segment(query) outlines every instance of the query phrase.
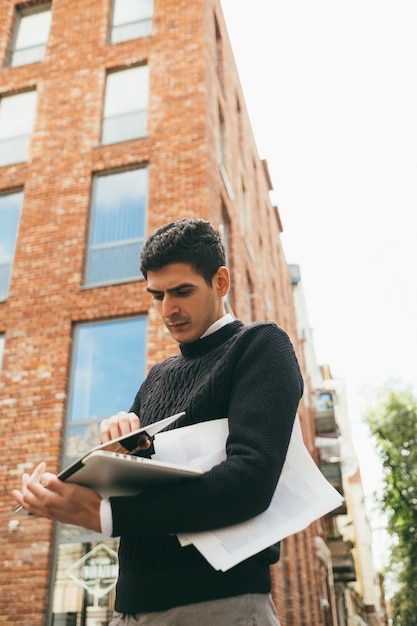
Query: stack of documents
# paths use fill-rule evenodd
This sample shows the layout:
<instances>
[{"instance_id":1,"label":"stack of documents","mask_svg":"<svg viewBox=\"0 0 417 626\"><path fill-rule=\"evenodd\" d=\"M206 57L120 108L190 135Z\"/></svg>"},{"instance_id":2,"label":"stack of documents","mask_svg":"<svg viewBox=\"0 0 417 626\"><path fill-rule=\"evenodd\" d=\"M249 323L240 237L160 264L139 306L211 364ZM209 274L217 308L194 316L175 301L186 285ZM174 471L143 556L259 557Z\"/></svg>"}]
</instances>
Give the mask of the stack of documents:
<instances>
[{"instance_id":1,"label":"stack of documents","mask_svg":"<svg viewBox=\"0 0 417 626\"><path fill-rule=\"evenodd\" d=\"M269 508L265 512L246 522L213 531L187 534L180 534L178 538L182 546L193 544L216 570L226 571L240 562L281 540L304 529L317 519L340 506L343 501L341 494L327 481L310 455L303 442L300 424L297 416L294 426L285 464ZM155 459L192 467L206 471L226 458L225 445L228 434L228 422L226 418L192 425L157 434L154 439L155 449Z\"/></svg>"}]
</instances>

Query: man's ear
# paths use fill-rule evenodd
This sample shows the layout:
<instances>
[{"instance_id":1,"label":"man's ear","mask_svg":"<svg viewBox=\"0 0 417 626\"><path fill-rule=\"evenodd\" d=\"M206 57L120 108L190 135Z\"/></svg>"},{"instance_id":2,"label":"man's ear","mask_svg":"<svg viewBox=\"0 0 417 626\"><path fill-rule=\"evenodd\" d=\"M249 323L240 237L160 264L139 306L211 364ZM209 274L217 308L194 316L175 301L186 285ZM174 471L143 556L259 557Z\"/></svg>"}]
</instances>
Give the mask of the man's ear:
<instances>
[{"instance_id":1,"label":"man's ear","mask_svg":"<svg viewBox=\"0 0 417 626\"><path fill-rule=\"evenodd\" d=\"M230 277L228 268L225 266L221 266L217 271L214 277L213 281L213 285L217 292L220 297L226 296L229 290L230 284Z\"/></svg>"}]
</instances>

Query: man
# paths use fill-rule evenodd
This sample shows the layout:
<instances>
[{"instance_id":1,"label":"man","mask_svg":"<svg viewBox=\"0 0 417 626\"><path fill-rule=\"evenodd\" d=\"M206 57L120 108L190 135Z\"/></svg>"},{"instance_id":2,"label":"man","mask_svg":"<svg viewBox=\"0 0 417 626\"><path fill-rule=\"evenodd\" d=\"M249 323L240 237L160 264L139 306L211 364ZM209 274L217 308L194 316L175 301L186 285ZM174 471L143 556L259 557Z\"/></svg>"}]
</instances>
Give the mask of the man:
<instances>
[{"instance_id":1,"label":"man","mask_svg":"<svg viewBox=\"0 0 417 626\"><path fill-rule=\"evenodd\" d=\"M271 321L246 326L225 312L224 300L229 288L229 272L225 265L224 249L219 235L209 222L197 219L185 219L160 227L145 243L141 256L141 269L157 310L173 338L179 343L180 353L153 367L138 392L129 413L120 413L103 422L101 429L104 442L158 419L185 410L185 416L172 428L227 417L229 426L225 460L198 478L147 490L134 497L117 497L103 500L91 490L61 482L41 464L31 476L23 475L22 491L14 491L15 499L31 513L121 537L119 553L120 566L113 626L154 625L190 626L246 624L265 626L279 624L271 598L270 565L279 558L279 544L267 549L225 572L215 571L193 546L181 547L175 534L215 529L246 521L267 509L282 470L303 385L302 378L292 346L285 332Z\"/></svg>"}]
</instances>

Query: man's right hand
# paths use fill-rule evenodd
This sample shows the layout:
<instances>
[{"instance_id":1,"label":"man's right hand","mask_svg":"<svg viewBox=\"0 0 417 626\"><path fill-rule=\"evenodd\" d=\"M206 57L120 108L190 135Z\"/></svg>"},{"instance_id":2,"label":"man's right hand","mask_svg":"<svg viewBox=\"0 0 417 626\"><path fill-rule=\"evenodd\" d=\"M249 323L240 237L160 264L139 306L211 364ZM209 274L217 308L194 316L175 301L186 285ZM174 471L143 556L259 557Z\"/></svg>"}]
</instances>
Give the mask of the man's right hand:
<instances>
[{"instance_id":1,"label":"man's right hand","mask_svg":"<svg viewBox=\"0 0 417 626\"><path fill-rule=\"evenodd\" d=\"M117 414L109 418L103 420L100 425L101 439L102 443L106 443L121 436L126 435L139 429L140 427L140 421L137 415L132 412L129 413L122 411ZM139 440L139 446L134 451L125 449L118 441L104 449L114 452L131 454L139 450L146 450L150 448L152 443L146 434L143 434Z\"/></svg>"},{"instance_id":2,"label":"man's right hand","mask_svg":"<svg viewBox=\"0 0 417 626\"><path fill-rule=\"evenodd\" d=\"M140 421L138 416L132 412L129 413L121 411L113 416L102 421L100 425L101 439L103 443L119 437L123 435L126 435L140 428Z\"/></svg>"}]
</instances>

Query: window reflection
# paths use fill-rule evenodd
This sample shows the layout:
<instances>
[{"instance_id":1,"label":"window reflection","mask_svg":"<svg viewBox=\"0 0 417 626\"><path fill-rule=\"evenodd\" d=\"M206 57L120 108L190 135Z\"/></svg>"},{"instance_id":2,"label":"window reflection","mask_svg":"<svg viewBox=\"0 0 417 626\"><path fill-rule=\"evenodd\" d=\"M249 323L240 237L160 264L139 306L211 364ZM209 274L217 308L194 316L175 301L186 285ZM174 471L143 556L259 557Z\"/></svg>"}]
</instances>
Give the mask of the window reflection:
<instances>
[{"instance_id":1,"label":"window reflection","mask_svg":"<svg viewBox=\"0 0 417 626\"><path fill-rule=\"evenodd\" d=\"M7 298L17 235L18 227L23 199L23 191L0 195L0 222L1 226L0 231L0 301Z\"/></svg>"},{"instance_id":2,"label":"window reflection","mask_svg":"<svg viewBox=\"0 0 417 626\"><path fill-rule=\"evenodd\" d=\"M139 255L145 236L145 228L147 205L148 183L148 168L142 168L98 176L94 179L93 200L85 283L91 285L119 282L139 278Z\"/></svg>"},{"instance_id":3,"label":"window reflection","mask_svg":"<svg viewBox=\"0 0 417 626\"><path fill-rule=\"evenodd\" d=\"M145 374L146 342L146 317L105 322L82 324L75 328L70 400L67 424L67 433L65 451L65 465L83 455L100 442L99 427L101 420L122 410L128 410Z\"/></svg>"}]
</instances>

